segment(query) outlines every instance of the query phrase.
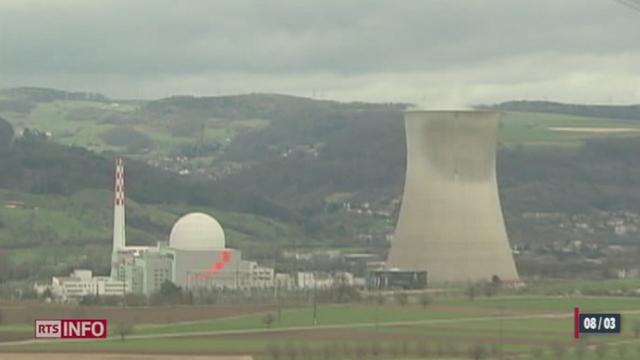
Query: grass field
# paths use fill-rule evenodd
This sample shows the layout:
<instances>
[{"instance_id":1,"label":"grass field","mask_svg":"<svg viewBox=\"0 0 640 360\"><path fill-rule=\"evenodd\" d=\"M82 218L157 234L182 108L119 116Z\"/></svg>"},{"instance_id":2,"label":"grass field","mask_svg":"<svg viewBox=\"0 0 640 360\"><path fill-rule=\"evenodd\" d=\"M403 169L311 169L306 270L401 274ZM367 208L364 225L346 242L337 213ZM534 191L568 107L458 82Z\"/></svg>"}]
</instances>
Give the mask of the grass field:
<instances>
[{"instance_id":1,"label":"grass field","mask_svg":"<svg viewBox=\"0 0 640 360\"><path fill-rule=\"evenodd\" d=\"M636 121L630 121L596 118L591 118L558 114L512 112L508 112L503 117L499 130L499 141L506 146L522 145L527 146L555 146L574 147L580 145L585 139L599 137L619 137L640 136L640 123ZM619 129L626 129L622 132L593 131L599 128L606 130ZM580 130L581 128L590 130L585 132L575 131L565 131L571 129ZM560 132L557 128L566 128Z\"/></svg>"},{"instance_id":2,"label":"grass field","mask_svg":"<svg viewBox=\"0 0 640 360\"><path fill-rule=\"evenodd\" d=\"M0 190L0 249L7 249L14 264L29 264L38 263L38 267L47 266L54 274L64 275L58 271L72 266L77 266L88 260L108 263L111 243L112 192L105 190L85 190L68 197L49 195L40 195L4 190ZM300 232L296 227L261 216L223 211L207 208L196 208L178 205L167 206L161 205L146 205L130 200L127 205L128 237L129 243L135 245L154 245L158 241L167 241L172 224L181 216L189 212L200 211L213 215L224 225L228 246L239 247L259 245L267 241L273 244L287 243L293 237L300 237ZM6 203L18 202L24 204L17 208L7 208ZM87 251L87 246L95 247L94 251ZM87 258L88 254L92 254L99 258Z\"/></svg>"},{"instance_id":3,"label":"grass field","mask_svg":"<svg viewBox=\"0 0 640 360\"><path fill-rule=\"evenodd\" d=\"M84 147L98 152L107 151L117 151L121 153L127 153L127 149L108 145L102 137L105 132L117 126L126 124L147 135L152 140L152 146L149 153L144 153L143 158L151 158L169 155L181 146L194 145L200 134L198 130L192 135L186 135L180 136L172 133L172 127L182 122L199 121L207 126L202 134L202 141L227 144L241 131L269 126L269 121L261 119L230 120L222 119L180 119L172 121L158 121L152 118L147 118L138 106L121 103L113 104L91 101L59 101L40 103L30 112L26 114L9 112L1 112L0 116L4 117L16 128L29 128L52 133L52 140L64 144Z\"/></svg>"},{"instance_id":4,"label":"grass field","mask_svg":"<svg viewBox=\"0 0 640 360\"><path fill-rule=\"evenodd\" d=\"M383 304L320 305L317 311L317 322L314 326L312 306L282 310L281 321L268 328L263 321L266 312L234 316L212 320L170 324L138 324L125 341L120 341L115 333L109 341L33 343L26 345L1 347L0 351L78 351L144 353L224 354L247 354L266 359L280 358L355 359L377 358L386 359L410 359L427 358L438 359L469 358L470 348L484 348L489 359L497 359L502 351L503 358L576 359L619 359L621 350L630 360L640 355L633 331L635 322L640 321L640 300L633 298L591 297L505 296L492 298L436 297L433 302L424 308L416 304L401 306L391 302ZM623 312L623 333L619 335L595 336L578 340L573 339L571 310L577 305L584 312ZM27 328L0 326L0 332L32 330ZM596 357L596 349L607 350L603 357ZM580 349L584 349L588 354L580 358ZM530 357L536 352L542 352L542 357Z\"/></svg>"},{"instance_id":5,"label":"grass field","mask_svg":"<svg viewBox=\"0 0 640 360\"><path fill-rule=\"evenodd\" d=\"M101 137L104 132L114 127L114 118L129 119L125 122L149 136L153 142L152 151L146 157L170 153L180 146L193 145L196 137L192 135L179 136L172 133L172 127L179 123L168 120L147 119L138 106L127 104L113 104L90 101L54 101L40 104L28 114L4 112L0 115L6 118L16 127L28 127L52 132L54 141L81 146L97 151L114 150L122 152L126 150L107 145ZM506 112L500 124L499 141L506 146L525 145L575 147L588 138L597 137L619 137L640 135L640 123L633 121L583 117L559 114L512 112ZM227 120L229 119L196 119L207 125L203 135L206 142L228 143L241 131L266 127L271 122L261 119ZM624 131L611 131L616 129L627 129ZM589 130L581 133L580 128ZM180 119L185 122L190 119ZM597 131L603 129L608 131Z\"/></svg>"}]
</instances>

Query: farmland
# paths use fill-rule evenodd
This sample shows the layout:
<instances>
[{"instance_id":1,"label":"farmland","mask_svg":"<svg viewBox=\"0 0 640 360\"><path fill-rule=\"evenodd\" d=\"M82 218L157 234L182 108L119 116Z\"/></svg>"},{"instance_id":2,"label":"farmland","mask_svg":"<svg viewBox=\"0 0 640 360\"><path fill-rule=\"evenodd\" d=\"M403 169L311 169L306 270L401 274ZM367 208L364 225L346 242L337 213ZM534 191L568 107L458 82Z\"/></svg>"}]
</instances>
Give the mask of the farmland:
<instances>
[{"instance_id":1,"label":"farmland","mask_svg":"<svg viewBox=\"0 0 640 360\"><path fill-rule=\"evenodd\" d=\"M0 229L0 248L8 248L12 263L21 268L28 269L34 275L44 278L51 274L64 274L69 272L72 267L89 266L101 273L108 272L110 248L111 225L111 193L107 190L84 190L69 196L41 195L0 189L0 218L4 222ZM190 211L202 211L212 214L224 224L228 243L232 246L264 246L263 241L286 242L295 232L295 228L271 219L255 215L238 213L202 207L187 207L183 205L144 205L131 200L127 203L128 217L128 238L131 244L142 245L153 245L158 241L167 241L172 224L181 216ZM10 204L18 204L15 208Z\"/></svg>"},{"instance_id":2,"label":"farmland","mask_svg":"<svg viewBox=\"0 0 640 360\"><path fill-rule=\"evenodd\" d=\"M143 158L157 158L173 154L182 146L194 144L194 138L201 142L223 144L230 142L239 131L267 126L269 121L258 119L229 120L210 118L157 119L153 114L147 114L139 104L117 103L109 103L93 101L81 101L59 100L36 104L34 109L27 113L4 112L0 111L0 115L9 120L16 129L30 128L49 134L54 141L67 145L83 147L97 152L114 151L141 155L140 151L144 150ZM115 128L125 128L130 131L139 131L150 139L145 149L132 148L122 144L111 143L105 135Z\"/></svg>"},{"instance_id":3,"label":"farmland","mask_svg":"<svg viewBox=\"0 0 640 360\"><path fill-rule=\"evenodd\" d=\"M555 359L553 353L562 352L567 359L574 359L580 344L589 343L587 350L595 360L595 349L609 343L609 359L614 359L619 347L628 348L630 354L634 353L634 323L640 319L640 302L636 298L533 296L507 296L471 299L457 295L439 295L424 307L414 302L404 306L393 302L334 305L320 305L317 311L317 320L314 325L312 306L305 306L282 309L280 320L268 326L263 320L266 314L276 314L275 308L264 308L256 312L236 313L201 321L182 321L159 324L139 323L123 342L113 331L107 341L98 341L33 343L3 347L2 351L104 352L190 354L247 354L267 359L275 357L274 353L281 352L280 357L289 358L295 352L299 358L325 358L323 354L331 353L330 358L367 358L372 357L390 359L413 358L467 358L469 350L475 346L485 349L490 358L497 358L501 351L505 357L543 352L543 359ZM573 339L571 311L577 305L584 311L603 312L621 312L623 316L623 333L619 335L584 338L579 342ZM29 339L31 329L27 326L5 326L0 333L22 333Z\"/></svg>"},{"instance_id":4,"label":"farmland","mask_svg":"<svg viewBox=\"0 0 640 360\"><path fill-rule=\"evenodd\" d=\"M509 112L503 116L499 130L499 141L507 147L519 145L532 146L576 147L582 144L585 139L603 137L622 137L639 136L640 122L633 120L625 120L598 118L591 118L569 115L541 113Z\"/></svg>"},{"instance_id":5,"label":"farmland","mask_svg":"<svg viewBox=\"0 0 640 360\"><path fill-rule=\"evenodd\" d=\"M209 113L203 109L188 107L189 99L164 99L156 101L119 101L103 99L60 99L34 103L32 108L18 112L0 108L0 115L8 120L18 129L28 128L49 133L54 141L64 144L84 147L98 152L115 151L147 159L156 159L181 153L186 147L216 144L216 149L222 150L243 132L268 128L274 125L273 120L259 117L241 108L229 108L222 98L196 98L195 101L216 111ZM637 120L613 119L562 114L506 111L501 122L499 141L506 146L525 145L576 147L586 139L596 137L614 137L637 136L640 126ZM105 135L115 128L125 128L129 131L138 131L150 141L144 146L137 148L111 142ZM201 153L202 160L215 161L222 152ZM0 93L0 97L9 100L30 95L17 93ZM283 100L295 103L311 102L306 98ZM244 100L240 97L235 101L247 101L243 106L255 106L248 97ZM290 119L290 126L297 126L298 119ZM279 116L287 117L287 112L283 110ZM322 113L325 109L319 107L315 112Z\"/></svg>"}]
</instances>

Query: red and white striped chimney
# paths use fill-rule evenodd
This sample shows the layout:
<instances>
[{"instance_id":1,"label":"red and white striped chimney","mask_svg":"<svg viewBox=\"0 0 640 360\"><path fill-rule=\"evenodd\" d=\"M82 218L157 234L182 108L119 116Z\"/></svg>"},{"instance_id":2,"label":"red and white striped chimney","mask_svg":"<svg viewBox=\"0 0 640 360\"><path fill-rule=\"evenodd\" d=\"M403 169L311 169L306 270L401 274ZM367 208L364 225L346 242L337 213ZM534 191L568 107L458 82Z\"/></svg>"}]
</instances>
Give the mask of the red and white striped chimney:
<instances>
[{"instance_id":1,"label":"red and white striped chimney","mask_svg":"<svg viewBox=\"0 0 640 360\"><path fill-rule=\"evenodd\" d=\"M125 178L124 167L122 158L117 158L115 165L115 176L114 199L113 244L113 251L114 253L125 248L126 244L125 219Z\"/></svg>"}]
</instances>

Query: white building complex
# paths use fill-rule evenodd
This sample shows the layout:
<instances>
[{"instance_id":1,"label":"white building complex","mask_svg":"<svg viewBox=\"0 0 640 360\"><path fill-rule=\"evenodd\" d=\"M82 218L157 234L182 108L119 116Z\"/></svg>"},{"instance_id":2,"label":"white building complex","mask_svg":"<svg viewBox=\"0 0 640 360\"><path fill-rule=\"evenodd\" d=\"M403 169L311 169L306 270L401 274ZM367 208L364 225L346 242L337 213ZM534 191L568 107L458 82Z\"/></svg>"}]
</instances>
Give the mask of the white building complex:
<instances>
[{"instance_id":1,"label":"white building complex","mask_svg":"<svg viewBox=\"0 0 640 360\"><path fill-rule=\"evenodd\" d=\"M64 300L77 299L88 295L103 296L118 296L125 292L130 291L124 282L115 280L110 277L104 276L94 277L90 270L75 270L67 277L53 277L52 282L52 295Z\"/></svg>"},{"instance_id":2,"label":"white building complex","mask_svg":"<svg viewBox=\"0 0 640 360\"><path fill-rule=\"evenodd\" d=\"M256 262L242 260L240 250L226 248L224 232L218 221L205 213L190 213L179 219L172 228L168 243L160 241L156 247L126 247L115 252L112 273L113 279L130 284L130 292L148 295L159 291L162 284L168 280L188 290L207 288L226 288L233 289L274 287L274 269L259 266Z\"/></svg>"}]
</instances>

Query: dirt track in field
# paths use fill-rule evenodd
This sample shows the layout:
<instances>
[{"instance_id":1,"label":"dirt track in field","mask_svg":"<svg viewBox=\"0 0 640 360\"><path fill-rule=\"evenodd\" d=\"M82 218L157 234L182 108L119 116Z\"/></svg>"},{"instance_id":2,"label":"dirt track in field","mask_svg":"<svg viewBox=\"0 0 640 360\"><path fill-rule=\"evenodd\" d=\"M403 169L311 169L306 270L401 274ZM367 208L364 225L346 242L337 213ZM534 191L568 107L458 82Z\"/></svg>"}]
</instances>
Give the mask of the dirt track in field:
<instances>
[{"instance_id":1,"label":"dirt track in field","mask_svg":"<svg viewBox=\"0 0 640 360\"><path fill-rule=\"evenodd\" d=\"M0 343L5 342L24 340L30 339L33 338L33 334L30 332L5 331L4 331L0 332Z\"/></svg>"},{"instance_id":2,"label":"dirt track in field","mask_svg":"<svg viewBox=\"0 0 640 360\"><path fill-rule=\"evenodd\" d=\"M398 333L383 331L377 332L374 330L354 329L352 330L342 329L340 330L326 330L300 331L283 332L277 333L245 334L218 336L212 338L218 339L224 339L240 341L264 341L276 343L304 343L308 341L314 341L334 343L360 343L369 344L373 342L378 342L411 343L411 344L424 342L456 344L465 343L474 343L495 344L499 339L498 331L490 332L480 335L472 333L451 335L422 334L418 331L414 333ZM505 336L502 341L505 344L520 344L525 345L546 344L550 341L543 339L515 339Z\"/></svg>"},{"instance_id":3,"label":"dirt track in field","mask_svg":"<svg viewBox=\"0 0 640 360\"><path fill-rule=\"evenodd\" d=\"M19 354L0 354L0 360L67 360L71 359L76 360L158 360L182 360L180 359L190 360L252 360L251 356L210 356L174 355L146 355L124 354L100 354L78 353L59 353L55 354L23 353Z\"/></svg>"},{"instance_id":4,"label":"dirt track in field","mask_svg":"<svg viewBox=\"0 0 640 360\"><path fill-rule=\"evenodd\" d=\"M3 324L32 324L35 319L91 318L96 319L108 319L110 323L125 321L133 322L137 324L151 324L172 323L188 321L196 321L274 311L277 306L235 305L186 305L164 306L132 306L128 307L112 306L82 306L60 305L0 305L0 309Z\"/></svg>"},{"instance_id":5,"label":"dirt track in field","mask_svg":"<svg viewBox=\"0 0 640 360\"><path fill-rule=\"evenodd\" d=\"M636 128L617 128L595 127L548 127L548 129L552 131L563 132L590 133L621 133L636 132L640 131L640 129Z\"/></svg>"}]
</instances>

